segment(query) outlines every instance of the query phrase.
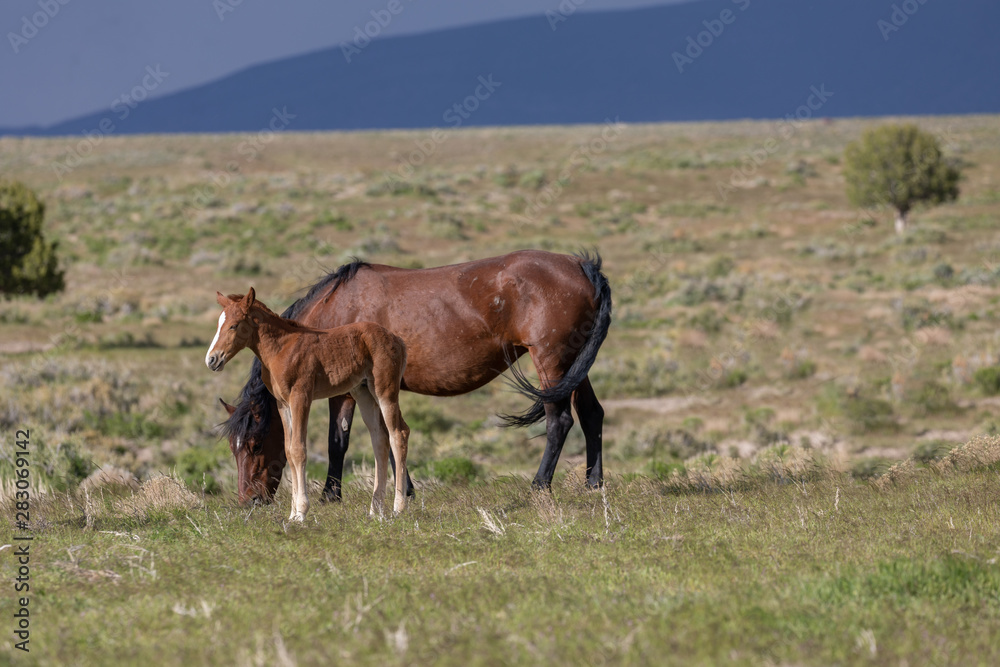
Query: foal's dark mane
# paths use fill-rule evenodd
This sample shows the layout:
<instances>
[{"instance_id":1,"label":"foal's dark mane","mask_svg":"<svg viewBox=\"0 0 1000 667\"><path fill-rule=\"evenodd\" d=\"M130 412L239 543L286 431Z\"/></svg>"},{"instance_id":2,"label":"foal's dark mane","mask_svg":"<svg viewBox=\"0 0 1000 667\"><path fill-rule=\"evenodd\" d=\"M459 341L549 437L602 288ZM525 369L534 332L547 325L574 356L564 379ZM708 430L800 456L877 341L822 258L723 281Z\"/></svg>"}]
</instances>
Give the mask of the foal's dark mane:
<instances>
[{"instance_id":1,"label":"foal's dark mane","mask_svg":"<svg viewBox=\"0 0 1000 667\"><path fill-rule=\"evenodd\" d=\"M221 427L222 434L227 438L236 437L244 444L248 445L254 454L260 453L264 436L269 431L275 410L274 400L261 378L261 362L255 356L248 378L241 392L234 412ZM296 301L280 315L284 319L295 319L322 294L334 292L339 286L352 280L361 268L369 266L367 262L354 258L351 262L340 267L327 275L311 286L306 295Z\"/></svg>"}]
</instances>

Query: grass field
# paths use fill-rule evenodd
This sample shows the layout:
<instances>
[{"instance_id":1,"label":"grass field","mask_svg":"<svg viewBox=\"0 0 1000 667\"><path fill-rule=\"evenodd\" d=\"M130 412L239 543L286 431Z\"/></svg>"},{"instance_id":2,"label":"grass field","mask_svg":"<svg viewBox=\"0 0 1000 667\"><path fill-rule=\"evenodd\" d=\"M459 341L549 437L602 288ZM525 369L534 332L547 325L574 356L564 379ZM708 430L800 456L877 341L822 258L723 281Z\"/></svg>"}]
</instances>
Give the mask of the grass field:
<instances>
[{"instance_id":1,"label":"grass field","mask_svg":"<svg viewBox=\"0 0 1000 667\"><path fill-rule=\"evenodd\" d=\"M330 134L110 137L93 146L78 139L0 139L0 175L26 182L47 204L47 234L60 241L68 290L42 301L16 299L0 303L0 478L4 493L0 546L13 542L14 432L30 428L32 467L32 652L26 656L4 643L0 656L29 664L185 663L312 664L326 661L481 664L548 662L796 664L994 664L1000 650L995 634L1000 601L997 434L1000 262L1000 125L996 117L914 118L965 165L959 201L913 214L907 236L893 235L890 211L853 209L846 201L840 163L845 145L878 120L804 122L788 136L770 122ZM250 284L274 310L285 308L315 279L352 256L413 268L445 264L525 248L601 251L615 298L614 323L590 376L605 407L606 493L581 489L582 433L573 428L551 496L530 493L528 482L541 457L543 428L504 430L492 415L526 407L502 382L457 398L402 397L418 496L404 517L382 520L367 518L372 453L360 420L356 421L344 504L313 507L305 526L287 526L288 496L253 512L235 507L232 458L213 428L225 416L215 398L235 400L252 358L246 352L219 376L202 362L219 314L214 291L245 292ZM321 401L310 419L310 479L324 475L327 408ZM95 477L98 466L113 466L132 486L120 489ZM16 601L12 582L0 599L0 614L9 619ZM15 578L12 549L2 551L3 579Z\"/></svg>"}]
</instances>

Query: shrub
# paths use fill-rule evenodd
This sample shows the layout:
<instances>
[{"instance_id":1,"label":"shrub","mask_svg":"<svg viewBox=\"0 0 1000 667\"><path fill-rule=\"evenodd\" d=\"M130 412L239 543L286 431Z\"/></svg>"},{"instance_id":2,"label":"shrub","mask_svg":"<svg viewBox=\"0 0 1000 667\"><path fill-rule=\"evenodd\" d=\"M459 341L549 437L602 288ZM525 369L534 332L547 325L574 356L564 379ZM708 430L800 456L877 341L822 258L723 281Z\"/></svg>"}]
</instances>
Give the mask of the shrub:
<instances>
[{"instance_id":1,"label":"shrub","mask_svg":"<svg viewBox=\"0 0 1000 667\"><path fill-rule=\"evenodd\" d=\"M851 470L851 474L856 477L862 479L869 479L881 476L889 470L890 466L890 462L884 458L875 457L858 460L854 464Z\"/></svg>"},{"instance_id":2,"label":"shrub","mask_svg":"<svg viewBox=\"0 0 1000 667\"><path fill-rule=\"evenodd\" d=\"M218 480L219 472L222 464L229 459L230 453L227 444L221 442L212 447L190 447L179 454L176 461L177 474L190 488L203 489L206 494L215 494L221 492L221 485Z\"/></svg>"},{"instance_id":3,"label":"shrub","mask_svg":"<svg viewBox=\"0 0 1000 667\"><path fill-rule=\"evenodd\" d=\"M428 435L450 431L457 423L440 410L428 403L419 402L412 405L408 405L405 414L405 419L411 431Z\"/></svg>"},{"instance_id":4,"label":"shrub","mask_svg":"<svg viewBox=\"0 0 1000 667\"><path fill-rule=\"evenodd\" d=\"M686 430L696 433L702 430L704 426L704 421L702 418L695 416L684 417L682 421L682 427Z\"/></svg>"},{"instance_id":5,"label":"shrub","mask_svg":"<svg viewBox=\"0 0 1000 667\"><path fill-rule=\"evenodd\" d=\"M723 278L729 275L735 267L735 261L730 257L725 255L721 255L713 258L709 263L706 269L706 275L711 278Z\"/></svg>"},{"instance_id":6,"label":"shrub","mask_svg":"<svg viewBox=\"0 0 1000 667\"><path fill-rule=\"evenodd\" d=\"M124 412L112 412L108 414L95 413L87 409L84 414L84 421L87 426L107 436L135 439L144 439L159 438L166 434L166 428L155 421L149 420L142 413Z\"/></svg>"},{"instance_id":7,"label":"shrub","mask_svg":"<svg viewBox=\"0 0 1000 667\"><path fill-rule=\"evenodd\" d=\"M946 310L935 308L923 299L913 303L904 304L901 311L902 325L908 331L927 327L938 326L952 328L955 324L952 314Z\"/></svg>"},{"instance_id":8,"label":"shrub","mask_svg":"<svg viewBox=\"0 0 1000 667\"><path fill-rule=\"evenodd\" d=\"M42 229L45 207L30 189L18 182L0 182L0 293L9 296L17 294L34 294L40 298L65 289L64 272L58 268L58 260L56 254L57 242L46 242Z\"/></svg>"},{"instance_id":9,"label":"shrub","mask_svg":"<svg viewBox=\"0 0 1000 667\"><path fill-rule=\"evenodd\" d=\"M988 395L995 395L1000 394L1000 366L991 366L978 369L974 374L974 382L979 386L982 391Z\"/></svg>"},{"instance_id":10,"label":"shrub","mask_svg":"<svg viewBox=\"0 0 1000 667\"><path fill-rule=\"evenodd\" d=\"M468 483L474 481L480 474L479 468L469 459L462 457L449 457L430 462L418 469L422 469L427 476L448 484Z\"/></svg>"},{"instance_id":11,"label":"shrub","mask_svg":"<svg viewBox=\"0 0 1000 667\"><path fill-rule=\"evenodd\" d=\"M811 377L816 373L817 365L814 361L807 359L799 359L794 361L792 365L787 372L787 376L791 379L806 379Z\"/></svg>"},{"instance_id":12,"label":"shrub","mask_svg":"<svg viewBox=\"0 0 1000 667\"><path fill-rule=\"evenodd\" d=\"M856 433L861 433L889 428L895 428L897 425L891 404L885 400L861 396L845 397L841 405L844 416L851 422L852 428Z\"/></svg>"},{"instance_id":13,"label":"shrub","mask_svg":"<svg viewBox=\"0 0 1000 667\"><path fill-rule=\"evenodd\" d=\"M73 443L62 442L53 447L47 444L45 434L36 436L32 428L31 472L33 488L41 492L46 492L50 490L65 491L75 487L90 474L93 464L81 454ZM0 456L0 495L8 486L5 482L16 480L16 471L14 457ZM13 489L13 483L8 487Z\"/></svg>"},{"instance_id":14,"label":"shrub","mask_svg":"<svg viewBox=\"0 0 1000 667\"><path fill-rule=\"evenodd\" d=\"M646 470L649 476L661 481L670 479L674 473L682 476L686 474L686 469L682 463L676 462L669 463L662 461L652 461L647 465Z\"/></svg>"},{"instance_id":15,"label":"shrub","mask_svg":"<svg viewBox=\"0 0 1000 667\"><path fill-rule=\"evenodd\" d=\"M692 279L685 282L679 291L677 298L680 304L687 306L695 306L712 301L722 303L738 302L742 300L745 290L745 286L742 282L723 279L712 280L702 279Z\"/></svg>"},{"instance_id":16,"label":"shrub","mask_svg":"<svg viewBox=\"0 0 1000 667\"><path fill-rule=\"evenodd\" d=\"M956 411L957 406L952 399L949 388L938 382L930 381L924 383L919 387L913 400L917 413L922 415Z\"/></svg>"},{"instance_id":17,"label":"shrub","mask_svg":"<svg viewBox=\"0 0 1000 667\"><path fill-rule=\"evenodd\" d=\"M517 169L514 165L510 165L502 171L494 175L493 182L497 185L504 188L511 188L518 184L519 174Z\"/></svg>"},{"instance_id":18,"label":"shrub","mask_svg":"<svg viewBox=\"0 0 1000 667\"><path fill-rule=\"evenodd\" d=\"M693 328L702 331L707 334L712 334L719 333L727 322L727 319L716 310L710 307L705 307L688 318L688 325Z\"/></svg>"},{"instance_id":19,"label":"shrub","mask_svg":"<svg viewBox=\"0 0 1000 667\"><path fill-rule=\"evenodd\" d=\"M748 380L748 376L747 372L741 369L732 369L727 371L722 380L722 385L726 388L735 388L741 386Z\"/></svg>"},{"instance_id":20,"label":"shrub","mask_svg":"<svg viewBox=\"0 0 1000 667\"><path fill-rule=\"evenodd\" d=\"M518 183L520 187L529 189L538 190L542 188L547 183L547 179L544 171L536 169L526 172L520 176Z\"/></svg>"},{"instance_id":21,"label":"shrub","mask_svg":"<svg viewBox=\"0 0 1000 667\"><path fill-rule=\"evenodd\" d=\"M951 451L953 444L940 440L930 440L919 443L915 449L913 455L913 459L920 463L927 464L945 457Z\"/></svg>"},{"instance_id":22,"label":"shrub","mask_svg":"<svg viewBox=\"0 0 1000 667\"><path fill-rule=\"evenodd\" d=\"M934 277L938 282L945 283L949 282L954 277L955 273L954 269L949 263L941 263L934 267L933 272Z\"/></svg>"},{"instance_id":23,"label":"shrub","mask_svg":"<svg viewBox=\"0 0 1000 667\"><path fill-rule=\"evenodd\" d=\"M408 181L392 177L389 177L381 182L371 185L366 191L367 196L374 197L387 194L393 196L415 195L415 196L433 199L437 199L437 191L432 187L422 184L415 184Z\"/></svg>"}]
</instances>

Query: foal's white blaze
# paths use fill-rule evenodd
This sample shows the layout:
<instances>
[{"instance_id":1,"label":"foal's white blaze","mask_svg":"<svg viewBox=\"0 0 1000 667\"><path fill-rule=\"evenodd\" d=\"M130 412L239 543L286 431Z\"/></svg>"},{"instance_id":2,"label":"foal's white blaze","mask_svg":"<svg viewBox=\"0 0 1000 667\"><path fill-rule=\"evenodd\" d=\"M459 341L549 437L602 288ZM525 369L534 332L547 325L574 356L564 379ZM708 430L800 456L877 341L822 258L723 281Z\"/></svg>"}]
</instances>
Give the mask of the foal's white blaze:
<instances>
[{"instance_id":1,"label":"foal's white blaze","mask_svg":"<svg viewBox=\"0 0 1000 667\"><path fill-rule=\"evenodd\" d=\"M214 338L206 355L205 361L207 366L211 367L209 358L217 343L223 326L225 322L226 316L225 312L222 312L219 318L218 328Z\"/></svg>"}]
</instances>

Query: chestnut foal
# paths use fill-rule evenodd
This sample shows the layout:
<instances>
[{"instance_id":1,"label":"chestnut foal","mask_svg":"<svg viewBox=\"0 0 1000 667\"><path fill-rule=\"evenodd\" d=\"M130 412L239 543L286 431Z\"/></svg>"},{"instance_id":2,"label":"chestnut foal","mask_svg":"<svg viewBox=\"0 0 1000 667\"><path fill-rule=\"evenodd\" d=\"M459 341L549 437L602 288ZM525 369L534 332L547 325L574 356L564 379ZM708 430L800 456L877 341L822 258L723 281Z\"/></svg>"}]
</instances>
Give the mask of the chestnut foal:
<instances>
[{"instance_id":1,"label":"chestnut foal","mask_svg":"<svg viewBox=\"0 0 1000 667\"><path fill-rule=\"evenodd\" d=\"M350 394L357 403L371 435L375 458L375 484L370 513L382 515L390 446L396 467L394 512L402 512L406 506L406 458L409 429L401 414L398 401L400 386L406 363L406 349L403 340L376 323L358 322L326 330L307 327L279 316L257 300L252 286L246 296L217 294L218 303L223 307L216 335L206 355L206 364L212 371L220 371L243 347L249 347L261 362L263 382L276 399L284 429L284 443L292 481L292 508L289 520L303 521L309 505L306 488L307 421L313 400Z\"/></svg>"}]
</instances>

